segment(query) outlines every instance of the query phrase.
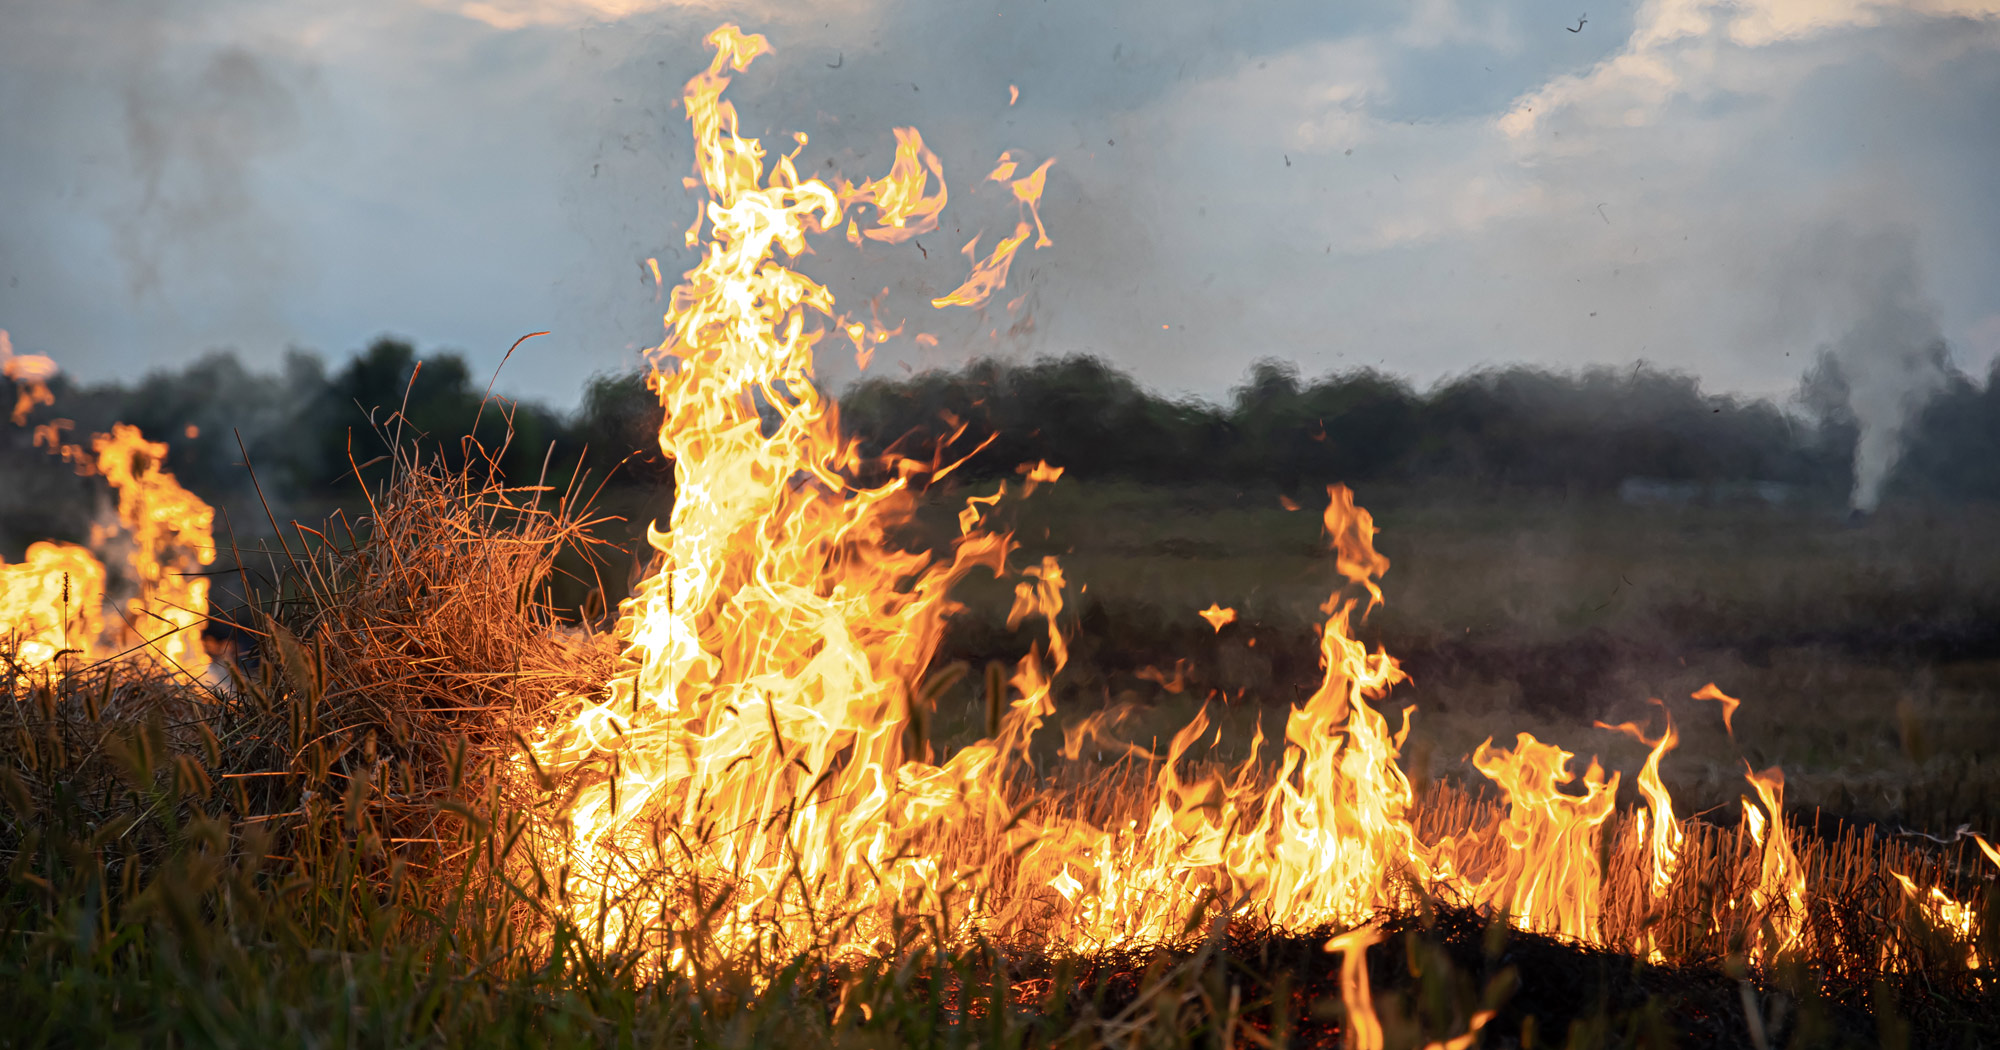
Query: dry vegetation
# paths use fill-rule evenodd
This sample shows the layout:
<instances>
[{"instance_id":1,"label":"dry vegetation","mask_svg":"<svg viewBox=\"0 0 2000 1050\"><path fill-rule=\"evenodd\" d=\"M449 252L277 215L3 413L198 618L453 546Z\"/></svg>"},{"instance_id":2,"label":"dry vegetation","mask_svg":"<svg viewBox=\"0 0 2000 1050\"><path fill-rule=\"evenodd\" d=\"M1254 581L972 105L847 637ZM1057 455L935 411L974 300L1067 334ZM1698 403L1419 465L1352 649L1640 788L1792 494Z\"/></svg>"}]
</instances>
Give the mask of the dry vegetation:
<instances>
[{"instance_id":1,"label":"dry vegetation","mask_svg":"<svg viewBox=\"0 0 2000 1050\"><path fill-rule=\"evenodd\" d=\"M10 872L0 911L0 979L17 1008L0 1045L875 1046L1341 1046L1339 959L1321 949L1330 931L1275 931L1247 919L1191 926L1184 944L1052 956L1025 944L937 943L916 920L874 961L769 960L695 977L646 978L640 961L589 949L528 849L535 807L560 798L507 764L543 711L602 682L616 659L604 637L562 626L548 603L556 557L587 564L591 523L571 494L509 489L407 464L351 528L286 529L283 542L241 559L259 641L228 682L199 687L129 664L5 675L0 856ZM1461 1033L1474 1010L1497 1009L1485 1046L1988 1046L1994 990L1887 879L1889 864L1984 909L1984 957L2000 958L1991 882L1967 853L1832 825L1800 847L1815 881L1800 952L1784 966L1744 972L1739 955L1751 915L1729 911L1755 877L1756 856L1736 826L1691 824L1686 864L1662 907L1644 907L1644 864L1622 824L1607 832L1607 933L1621 943L1649 932L1671 962L1660 966L1519 932L1442 900L1415 900L1367 957L1392 1048ZM1115 696L1141 701L1130 730L1177 728L1207 689L1244 691L1221 705L1227 757L1253 722L1280 717L1296 668L1302 624L1326 589L1309 517L1256 507L1164 516L1156 492L1091 493L1030 507L1022 532L1085 537L1065 560L1086 591L1068 706L1080 712ZM1452 628L1478 623L1511 646L1564 644L1549 593L1507 590L1557 563L1546 530L1497 508L1427 571L1425 553L1467 522L1426 523L1415 505L1383 514L1392 607L1377 627L1392 646L1415 639L1423 730L1411 749L1428 768L1419 824L1427 837L1463 828L1487 805L1453 763L1480 735L1525 728L1636 763L1636 748L1576 720L1592 708L1532 704L1498 665L1444 656ZM1759 758L1855 791L1863 768L1883 779L1977 759L1981 677L1957 663L1915 676L1865 654L1784 647L1757 658L1726 650L1622 667L1581 693L1604 712L1738 668L1753 678L1738 731ZM1157 770L1132 760L1044 767L1049 804L1115 819ZM1668 764L1668 782L1694 800L1738 791L1728 737L1698 727L1712 710L1677 704L1690 741ZM1612 530L1611 569L1649 584L1621 624L1660 631L1653 610L1673 607L1675 556ZM991 702L970 674L929 732L942 746L980 732ZM1821 569L1749 550L1739 565L1767 567L1758 584L1805 606L1822 599L1770 583ZM1007 648L975 604L952 644L975 659ZM1187 662L1178 694L1136 674L1135 661L1169 653ZM1218 635L1192 616L1193 607L1235 599L1249 622ZM1820 756L1844 732L1880 739L1886 725L1892 747ZM1905 681L1889 714L1855 700ZM1604 521L1578 522L1568 544L1607 534ZM1598 570L1571 567L1577 596L1597 585Z\"/></svg>"}]
</instances>

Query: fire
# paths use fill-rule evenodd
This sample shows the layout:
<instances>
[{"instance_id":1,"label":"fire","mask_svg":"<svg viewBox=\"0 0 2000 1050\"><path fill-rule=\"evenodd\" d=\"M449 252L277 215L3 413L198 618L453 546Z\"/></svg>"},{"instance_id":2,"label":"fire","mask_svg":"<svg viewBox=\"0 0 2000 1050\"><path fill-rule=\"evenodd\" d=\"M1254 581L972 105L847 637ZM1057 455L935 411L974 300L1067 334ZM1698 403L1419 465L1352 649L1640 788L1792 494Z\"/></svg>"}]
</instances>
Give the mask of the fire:
<instances>
[{"instance_id":1,"label":"fire","mask_svg":"<svg viewBox=\"0 0 2000 1050\"><path fill-rule=\"evenodd\" d=\"M623 607L624 671L536 746L531 757L545 775L576 781L565 809L561 862L570 869L573 910L610 944L660 946L674 965L705 950L693 943L653 945L649 935L689 904L702 910L715 943L730 949L764 939L789 949L873 942L900 908L940 914L955 873L918 845L948 817L964 817L1000 800L979 791L1006 744L964 750L941 766L924 761L928 745L907 732L954 581L976 567L999 571L1008 543L970 528L948 566L885 545L885 531L910 513L908 480L859 489L843 473L859 461L811 378L813 347L836 317L831 292L780 263L805 251L807 234L840 228L844 195L818 179L801 180L789 156L766 168L760 143L738 136L736 110L720 97L730 78L770 47L764 38L725 25L707 38L717 56L684 93L705 186L708 236L700 262L670 296L667 340L655 352L654 384L665 410L659 445L675 464L677 494L667 530L648 533L664 564ZM847 201L872 200L892 241L933 221L922 178L940 171L914 133L899 133L898 166L888 178L845 193ZM1016 616L1030 615L1063 585L1058 570L1025 587ZM1037 710L1034 667L1023 667L1021 712ZM670 857L674 887L654 887Z\"/></svg>"},{"instance_id":2,"label":"fire","mask_svg":"<svg viewBox=\"0 0 2000 1050\"><path fill-rule=\"evenodd\" d=\"M1784 780L1782 771L1775 767L1759 772L1746 769L1746 780L1752 785L1764 810L1760 813L1745 797L1743 808L1744 823L1753 842L1761 848L1761 869L1757 885L1751 892L1752 909L1759 922L1758 937L1751 950L1751 959L1760 962L1781 958L1796 942L1805 914L1805 871L1793 848L1782 808Z\"/></svg>"},{"instance_id":3,"label":"fire","mask_svg":"<svg viewBox=\"0 0 2000 1050\"><path fill-rule=\"evenodd\" d=\"M1953 935L1963 942L1976 942L1978 913L1974 907L1951 897L1939 887L1932 886L1927 894L1920 891L1915 882L1904 874L1892 870L1890 874L1897 882L1904 896L1920 908L1933 926ZM1981 959L1976 948L1968 948L1966 962L1969 969L1980 969Z\"/></svg>"},{"instance_id":4,"label":"fire","mask_svg":"<svg viewBox=\"0 0 2000 1050\"><path fill-rule=\"evenodd\" d=\"M1325 945L1326 951L1342 953L1340 984L1343 1002L1347 1015L1346 1047L1350 1050L1382 1050L1385 1041L1382 1026L1374 1008L1365 961L1365 951L1370 945L1381 942L1381 934L1374 926L1363 925L1336 936Z\"/></svg>"},{"instance_id":5,"label":"fire","mask_svg":"<svg viewBox=\"0 0 2000 1050\"><path fill-rule=\"evenodd\" d=\"M20 663L34 667L46 666L64 653L87 653L95 649L102 631L102 597L105 586L104 566L87 550L73 545L41 541L29 545L24 562L12 564L0 563L0 628L6 632L5 643Z\"/></svg>"},{"instance_id":6,"label":"fire","mask_svg":"<svg viewBox=\"0 0 2000 1050\"><path fill-rule=\"evenodd\" d=\"M1263 765L1261 737L1239 767L1184 780L1180 763L1209 727L1203 714L1175 736L1141 818L1107 828L1013 803L1027 738L1053 710L1049 682L1067 658L1057 619L1067 582L1053 557L1023 569L1008 622L1046 621L1046 639L1017 667L988 738L940 761L922 735L921 685L957 580L974 569L1003 573L1011 541L982 530L984 510L1007 491L967 499L954 556L942 564L886 545L883 532L910 512L909 474L873 489L849 481L857 453L810 379L814 344L841 324L830 292L781 263L805 251L807 235L841 228L847 207L867 199L893 231L933 221L920 177L943 174L906 129L890 177L841 190L799 176L787 155L767 167L758 141L741 138L723 87L770 45L729 26L708 38L716 57L685 91L707 200L702 260L673 292L653 382L664 407L660 447L676 463L676 499L667 528L649 534L663 565L623 607L624 672L546 732L526 758L549 785L565 784L555 865L568 872L573 917L614 945L658 947L671 967L742 946L856 948L876 942L901 914L926 914L946 929L1034 929L1058 943L1103 944L1172 937L1214 904L1290 925L1358 922L1425 889L1514 910L1520 924L1589 939L1597 929L1597 841L1618 784L1592 763L1578 796L1564 792L1570 754L1523 735L1511 751L1482 746L1474 762L1506 790L1512 807L1502 824L1459 841L1424 844L1411 821L1414 791L1396 761L1403 736L1374 705L1405 677L1393 658L1354 639L1353 622L1382 601L1373 519L1343 486L1331 486L1323 521L1344 587L1326 602L1322 686L1290 715L1275 776ZM944 305L982 303L1004 284L1007 260L1038 226L1044 166L1011 184L1027 217ZM700 944L670 932L689 910L706 918ZM1002 895L995 860L1011 856L1011 892ZM1214 604L1202 614L1218 628L1235 614ZM1057 475L1044 464L1027 472L1029 486Z\"/></svg>"},{"instance_id":7,"label":"fire","mask_svg":"<svg viewBox=\"0 0 2000 1050\"><path fill-rule=\"evenodd\" d=\"M1500 864L1477 885L1472 897L1477 903L1505 911L1521 927L1592 942L1598 938L1603 876L1596 847L1604 823L1613 813L1619 777L1614 773L1607 779L1594 758L1583 775L1580 796L1560 790L1576 781L1567 768L1573 754L1521 732L1512 751L1495 750L1489 740L1473 752L1473 766L1500 785L1509 798L1509 813L1496 832L1505 847Z\"/></svg>"},{"instance_id":8,"label":"fire","mask_svg":"<svg viewBox=\"0 0 2000 1050\"><path fill-rule=\"evenodd\" d=\"M1044 462L964 502L948 555L902 549L887 538L914 510L913 485L952 466L892 460L884 484L864 485L861 455L812 379L815 348L827 336L872 346L872 331L838 314L832 292L788 266L818 233L893 243L935 226L947 196L942 168L913 129L900 129L889 176L834 188L742 136L724 88L770 44L727 25L708 37L715 59L685 87L704 199L692 233L702 251L671 294L651 382L663 405L659 447L675 463L675 499L666 525L648 530L660 566L621 608L622 667L598 695L575 698L518 757L554 817L538 847L542 871L557 873L570 920L604 945L686 973L742 957L883 952L916 931L947 940L977 933L1079 947L1170 941L1232 916L1297 928L1333 924L1354 991L1366 998L1360 959L1377 916L1428 895L1506 915L1516 927L1607 945L1609 856L1645 858L1642 894L1661 910L1680 873L1686 840L1659 768L1678 740L1671 718L1658 738L1621 726L1652 748L1637 782L1647 804L1630 839L1610 836L1620 775L1523 732L1509 748L1482 743L1471 761L1505 796L1501 812L1447 832L1418 833L1416 792L1399 763L1412 709L1394 727L1383 705L1406 677L1394 657L1357 639L1358 624L1381 603L1389 560L1374 548L1375 522L1344 486L1330 486L1322 523L1340 584L1322 608L1320 686L1289 713L1281 741L1258 737L1236 765L1195 765L1212 727L1204 710L1174 736L1163 758L1112 737L1117 708L1068 727L1062 756L1154 762L1149 783L1113 815L1046 794L1028 741L1055 710L1051 687L1069 655L1059 623L1069 584L1057 559L1011 569L1012 538L986 529L995 504L1061 475ZM956 582L976 571L1015 578L1009 626L1035 625L1036 644L1012 671L988 668L986 736L946 756L928 735L934 705L956 678L930 672ZM1807 873L1783 818L1781 774L1750 774L1760 806L1745 806L1745 827L1760 855L1749 903L1763 929L1751 954L1760 963L1780 958L1800 936ZM1042 224L1038 204L1047 164L1016 180L1010 155L990 178L1009 180L1022 214L1015 230L941 306L983 304L1005 284L1008 260ZM1358 1019L1371 1016L1350 998L1357 1046L1378 1038ZM1218 630L1236 614L1218 603L1199 613ZM1661 954L1648 934L1619 946ZM876 208L868 233L854 209Z\"/></svg>"},{"instance_id":9,"label":"fire","mask_svg":"<svg viewBox=\"0 0 2000 1050\"><path fill-rule=\"evenodd\" d=\"M67 653L94 660L133 655L198 676L208 665L199 634L208 616L209 582L200 571L214 561L213 510L161 467L168 450L164 443L147 441L136 427L116 423L111 433L92 436L89 449L62 441L65 419L36 428L36 441L72 464L79 474L101 476L118 495L114 516L93 525L89 548L43 541L30 545L23 563L0 563L0 640L23 666L45 666ZM56 371L47 358L14 356L0 332L0 356L23 391L15 412L18 423L35 404L53 404L45 383ZM120 565L115 589L105 559ZM109 600L114 589L130 593L122 603ZM18 372L11 367L25 361L37 363Z\"/></svg>"},{"instance_id":10,"label":"fire","mask_svg":"<svg viewBox=\"0 0 2000 1050\"><path fill-rule=\"evenodd\" d=\"M1654 700L1666 720L1666 729L1657 740L1648 740L1642 730L1629 721L1610 726L1598 721L1598 728L1616 730L1653 749L1646 756L1646 764L1638 776L1638 789L1646 798L1647 810L1642 810L1636 829L1652 865L1652 879L1648 884L1653 900L1659 900L1674 883L1674 870L1680 866L1680 848L1683 836L1680 832L1680 820L1674 820L1674 798L1660 779L1660 762L1681 739L1674 731L1674 717L1659 700ZM1647 835L1648 825L1652 830L1652 837Z\"/></svg>"},{"instance_id":11,"label":"fire","mask_svg":"<svg viewBox=\"0 0 2000 1050\"><path fill-rule=\"evenodd\" d=\"M54 362L43 355L15 355L8 332L0 328L0 373L17 385L16 401L11 411L11 421L17 426L25 424L27 418L36 406L53 404L53 396L47 384L57 371Z\"/></svg>"},{"instance_id":12,"label":"fire","mask_svg":"<svg viewBox=\"0 0 2000 1050\"><path fill-rule=\"evenodd\" d=\"M1733 715L1741 704L1741 700L1723 693L1712 681L1693 694L1691 698L1716 701L1721 705L1726 730L1733 736Z\"/></svg>"},{"instance_id":13,"label":"fire","mask_svg":"<svg viewBox=\"0 0 2000 1050\"><path fill-rule=\"evenodd\" d=\"M1234 608L1224 607L1212 602L1209 607L1199 610L1198 614L1217 632L1237 619L1237 613Z\"/></svg>"}]
</instances>

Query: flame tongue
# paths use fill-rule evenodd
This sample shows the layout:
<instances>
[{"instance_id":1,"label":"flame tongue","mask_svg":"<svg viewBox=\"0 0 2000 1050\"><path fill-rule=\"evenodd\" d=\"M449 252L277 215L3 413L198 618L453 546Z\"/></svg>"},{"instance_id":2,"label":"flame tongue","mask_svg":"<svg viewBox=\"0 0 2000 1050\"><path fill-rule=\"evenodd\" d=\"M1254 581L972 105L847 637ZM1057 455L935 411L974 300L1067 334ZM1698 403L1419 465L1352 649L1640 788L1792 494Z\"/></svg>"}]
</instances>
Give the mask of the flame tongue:
<instances>
[{"instance_id":1,"label":"flame tongue","mask_svg":"<svg viewBox=\"0 0 2000 1050\"><path fill-rule=\"evenodd\" d=\"M726 26L709 37L716 59L686 90L702 176L711 193L703 257L673 294L653 384L665 408L659 446L675 463L676 494L668 530L648 533L664 564L623 608L626 669L609 684L607 701L582 709L536 750L545 770L585 774L569 812L568 855L585 909L597 908L608 942L643 940L673 899L639 894L647 854L678 853L680 874L727 894L711 929L727 945L766 935L795 950L844 923L855 941L873 938L872 914L938 892L938 864L910 848L911 840L947 813L965 813L963 785L983 755L974 748L945 768L910 761L910 691L933 653L949 583L978 564L998 571L1005 543L969 534L949 565L884 546L883 530L908 512L904 482L855 489L841 475L855 458L812 380L812 350L834 313L831 293L778 260L804 251L806 236L841 224L842 196L819 180L800 180L788 157L765 169L758 141L737 136L735 110L719 98L729 76L769 49L765 40ZM916 155L936 174L935 160L912 133L901 135L897 172L865 189L898 236L929 227L945 191L925 199Z\"/></svg>"}]
</instances>

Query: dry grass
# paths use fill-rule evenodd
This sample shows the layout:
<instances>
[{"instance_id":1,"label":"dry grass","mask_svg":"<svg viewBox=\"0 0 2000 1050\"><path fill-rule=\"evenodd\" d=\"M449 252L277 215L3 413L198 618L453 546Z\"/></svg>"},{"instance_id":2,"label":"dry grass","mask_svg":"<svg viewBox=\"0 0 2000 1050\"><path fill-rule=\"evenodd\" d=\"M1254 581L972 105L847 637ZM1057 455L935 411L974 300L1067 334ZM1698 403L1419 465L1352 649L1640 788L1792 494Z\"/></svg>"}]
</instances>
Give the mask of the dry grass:
<instances>
[{"instance_id":1,"label":"dry grass","mask_svg":"<svg viewBox=\"0 0 2000 1050\"><path fill-rule=\"evenodd\" d=\"M1329 984L1273 984L1285 958L1327 959L1318 941L1241 922L1212 923L1194 942L1093 959L926 940L920 923L882 959L833 970L811 959L764 961L760 970L647 980L630 960L595 953L521 855L530 804L561 793L515 794L517 738L565 696L592 692L615 664L606 641L559 626L545 599L557 550L583 541L588 521L570 497L447 476L407 462L352 530L285 529L278 586L254 594L261 645L215 690L133 664L5 674L0 859L10 872L0 914L0 978L22 993L24 1035L0 1034L0 1045L92 1045L127 1036L167 1046L328 1039L396 1045L1066 1045L1258 1045L1282 1032L1297 1045L1338 1045L1345 1025ZM1845 831L1801 845L1815 894L1796 966L1805 978L1759 975L1759 993L1789 979L1848 991L1885 971L1852 963L1862 946L1946 1003L1988 1003L1992 993L1881 874L1887 864L1969 900L1983 892L1966 858ZM1630 837L1615 824L1607 833L1606 937L1625 944L1646 930L1694 977L1640 981L1638 1005L1531 1000L1551 1024L1639 1025L1646 1015L1677 1018L1673 987L1734 994L1718 975L1763 916L1714 904L1742 894L1757 857L1736 829L1690 824L1689 857L1663 907L1648 907ZM1530 982L1616 958L1528 936L1483 933L1480 917L1423 901L1409 940L1370 955L1387 989L1406 951L1410 999L1383 1001L1412 1044L1461 1032L1469 1009L1508 992L1509 950L1540 960ZM1045 807L1101 821L1129 815L1158 769L1133 759L1113 766L1043 764ZM1417 819L1427 837L1489 819L1492 803L1444 780L1427 784ZM1246 726L1274 710L1241 704L1223 713ZM1643 1038L1609 1038L1575 1045L1644 1045Z\"/></svg>"}]
</instances>

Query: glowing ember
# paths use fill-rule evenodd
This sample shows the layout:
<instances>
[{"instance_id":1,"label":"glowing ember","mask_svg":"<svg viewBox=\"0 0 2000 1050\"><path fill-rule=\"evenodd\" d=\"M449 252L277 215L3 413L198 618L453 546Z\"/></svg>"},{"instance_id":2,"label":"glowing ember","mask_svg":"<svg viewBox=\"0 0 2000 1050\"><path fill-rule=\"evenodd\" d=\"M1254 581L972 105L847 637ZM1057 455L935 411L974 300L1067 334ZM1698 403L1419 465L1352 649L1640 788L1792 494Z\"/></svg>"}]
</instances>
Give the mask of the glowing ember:
<instances>
[{"instance_id":1,"label":"glowing ember","mask_svg":"<svg viewBox=\"0 0 2000 1050\"><path fill-rule=\"evenodd\" d=\"M1226 625L1235 621L1237 617L1236 609L1221 606L1213 603L1208 607L1199 611L1198 615L1208 622L1213 629L1218 632Z\"/></svg>"}]
</instances>

